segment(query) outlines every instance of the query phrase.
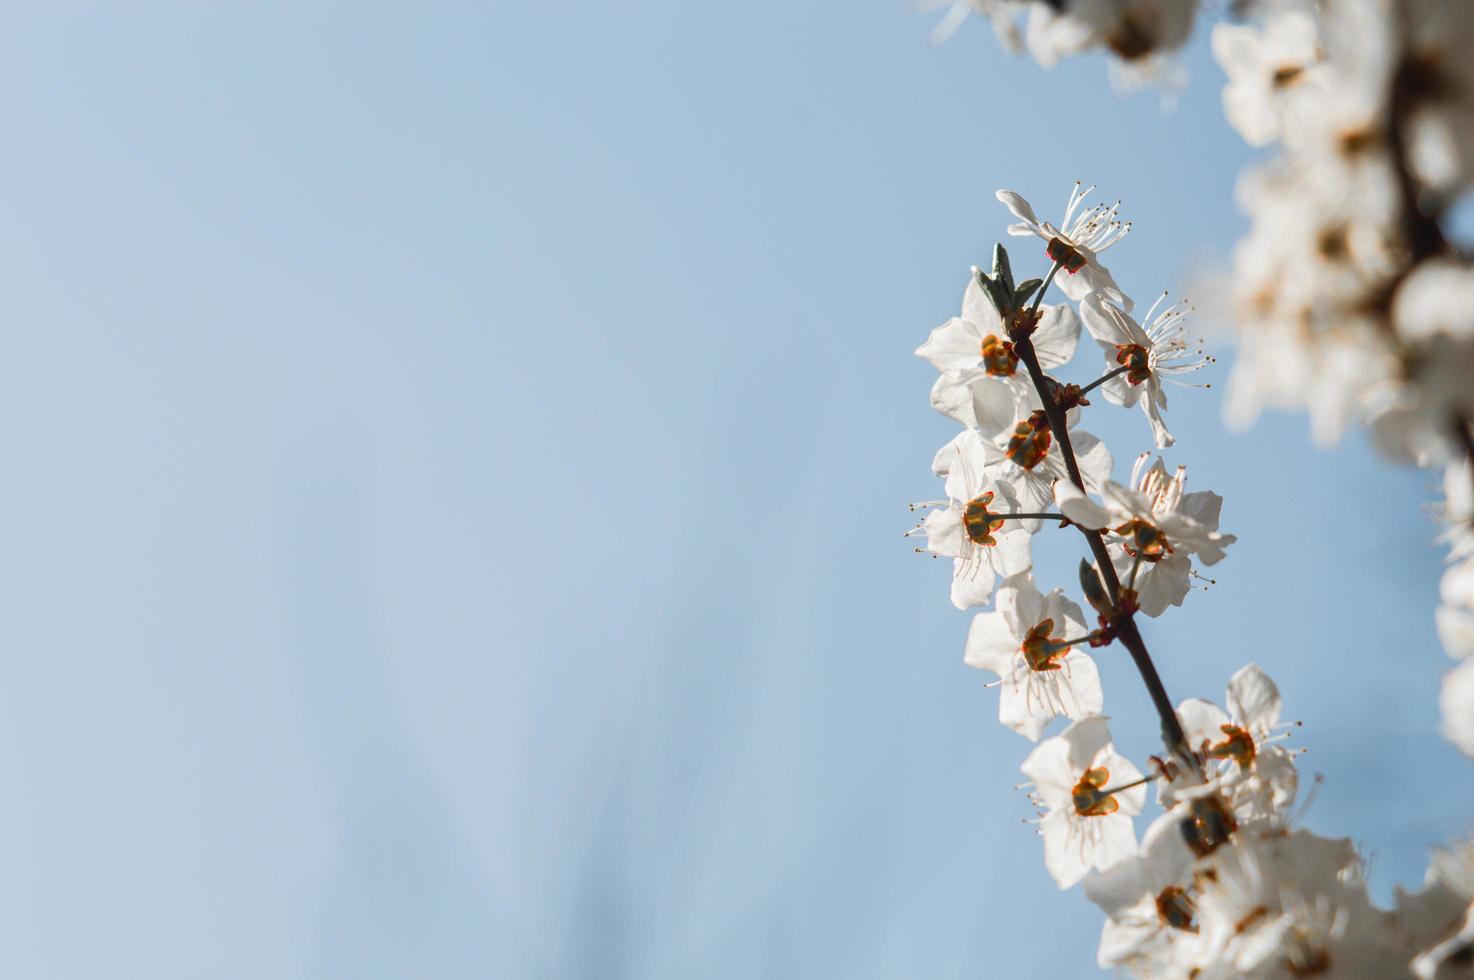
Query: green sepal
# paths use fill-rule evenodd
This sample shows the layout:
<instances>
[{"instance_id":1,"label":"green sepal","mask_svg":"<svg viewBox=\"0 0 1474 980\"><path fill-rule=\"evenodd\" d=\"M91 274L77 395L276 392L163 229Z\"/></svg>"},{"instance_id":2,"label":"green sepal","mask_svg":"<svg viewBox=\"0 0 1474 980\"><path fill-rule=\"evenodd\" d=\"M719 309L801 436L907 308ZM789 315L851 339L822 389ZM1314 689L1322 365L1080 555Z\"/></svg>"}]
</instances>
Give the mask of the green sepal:
<instances>
[{"instance_id":1,"label":"green sepal","mask_svg":"<svg viewBox=\"0 0 1474 980\"><path fill-rule=\"evenodd\" d=\"M1014 300L1016 308L1024 308L1029 302L1044 280L1038 278L1030 279L1019 285L1015 291Z\"/></svg>"}]
</instances>

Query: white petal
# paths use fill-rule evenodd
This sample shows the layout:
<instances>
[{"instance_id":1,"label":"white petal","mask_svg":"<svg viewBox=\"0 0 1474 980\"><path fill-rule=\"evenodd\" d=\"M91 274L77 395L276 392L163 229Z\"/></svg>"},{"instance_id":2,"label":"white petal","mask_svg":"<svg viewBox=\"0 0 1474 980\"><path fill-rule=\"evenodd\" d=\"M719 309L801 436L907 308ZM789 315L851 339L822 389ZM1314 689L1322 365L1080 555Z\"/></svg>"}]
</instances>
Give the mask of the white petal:
<instances>
[{"instance_id":1,"label":"white petal","mask_svg":"<svg viewBox=\"0 0 1474 980\"><path fill-rule=\"evenodd\" d=\"M1180 606L1190 590L1190 560L1184 555L1174 554L1154 564L1143 563L1137 578L1138 599L1141 611L1151 617L1160 616L1170 604ZM1126 555L1116 561L1118 575L1124 577L1129 576L1132 560Z\"/></svg>"},{"instance_id":2,"label":"white petal","mask_svg":"<svg viewBox=\"0 0 1474 980\"><path fill-rule=\"evenodd\" d=\"M1069 765L1076 778L1087 769L1092 767L1098 757L1110 749L1111 739L1107 718L1097 715L1078 720L1063 731L1059 737L1069 748Z\"/></svg>"},{"instance_id":3,"label":"white petal","mask_svg":"<svg viewBox=\"0 0 1474 980\"><path fill-rule=\"evenodd\" d=\"M1017 522L1008 522L1003 530L994 534L997 544L989 550L992 566L1001 575L1010 576L1029 569L1032 563L1031 545L1032 535L1022 528L1007 526Z\"/></svg>"},{"instance_id":4,"label":"white petal","mask_svg":"<svg viewBox=\"0 0 1474 980\"><path fill-rule=\"evenodd\" d=\"M1179 721L1191 747L1200 748L1204 739L1211 742L1220 741L1223 737L1222 726L1230 722L1229 716L1219 707L1204 699L1193 698L1183 701L1177 710Z\"/></svg>"},{"instance_id":5,"label":"white petal","mask_svg":"<svg viewBox=\"0 0 1474 980\"><path fill-rule=\"evenodd\" d=\"M1066 478L1054 482L1054 499L1063 514L1076 524L1091 530L1101 530L1111 525L1113 517L1110 511L1093 501L1081 490Z\"/></svg>"},{"instance_id":6,"label":"white petal","mask_svg":"<svg viewBox=\"0 0 1474 980\"><path fill-rule=\"evenodd\" d=\"M1282 708L1282 701L1276 685L1256 664L1250 664L1240 669L1229 681L1227 693L1228 708L1240 726L1261 735L1278 724Z\"/></svg>"},{"instance_id":7,"label":"white petal","mask_svg":"<svg viewBox=\"0 0 1474 980\"><path fill-rule=\"evenodd\" d=\"M962 610L987 604L991 599L995 576L993 569L988 562L974 558L969 560L959 558L954 561L954 574L950 596L954 606Z\"/></svg>"},{"instance_id":8,"label":"white petal","mask_svg":"<svg viewBox=\"0 0 1474 980\"><path fill-rule=\"evenodd\" d=\"M972 274L965 290L962 305L962 317L973 325L980 339L983 335L991 334L1002 338L1005 333L1001 317L981 285L976 274Z\"/></svg>"},{"instance_id":9,"label":"white petal","mask_svg":"<svg viewBox=\"0 0 1474 980\"><path fill-rule=\"evenodd\" d=\"M1029 202L1020 195L1012 190L1001 189L996 192L996 198L1006 206L1014 216L1018 218L1032 233L1039 234L1040 223Z\"/></svg>"},{"instance_id":10,"label":"white petal","mask_svg":"<svg viewBox=\"0 0 1474 980\"><path fill-rule=\"evenodd\" d=\"M1110 452L1102 442L1091 433L1079 429L1071 433L1072 445L1075 451L1076 458L1087 492L1099 492L1110 477L1113 466L1113 460Z\"/></svg>"},{"instance_id":11,"label":"white petal","mask_svg":"<svg viewBox=\"0 0 1474 980\"><path fill-rule=\"evenodd\" d=\"M1137 389L1147 389L1141 402L1152 432L1155 446L1160 449L1167 448L1174 444L1175 440L1168 430L1161 414L1162 401L1160 384L1155 377L1151 377Z\"/></svg>"},{"instance_id":12,"label":"white petal","mask_svg":"<svg viewBox=\"0 0 1474 980\"><path fill-rule=\"evenodd\" d=\"M927 540L927 550L937 554L955 557L961 553L962 541L962 525L960 512L951 507L934 509L928 513L923 523L923 527Z\"/></svg>"},{"instance_id":13,"label":"white petal","mask_svg":"<svg viewBox=\"0 0 1474 980\"><path fill-rule=\"evenodd\" d=\"M1092 856L1094 866L1098 869L1104 871L1130 858L1136 853L1137 845L1132 818L1124 813L1124 805L1122 810L1110 816L1087 818L1082 819L1098 821L1100 825L1099 841Z\"/></svg>"},{"instance_id":14,"label":"white petal","mask_svg":"<svg viewBox=\"0 0 1474 980\"><path fill-rule=\"evenodd\" d=\"M932 330L927 339L914 353L924 359L940 372L957 374L977 368L981 360L981 337L976 324L959 317L953 317Z\"/></svg>"},{"instance_id":15,"label":"white petal","mask_svg":"<svg viewBox=\"0 0 1474 980\"><path fill-rule=\"evenodd\" d=\"M1005 615L1011 629L1019 641L1044 618L1044 599L1033 580L1032 574L1028 570L1012 575L999 587L999 610Z\"/></svg>"},{"instance_id":16,"label":"white petal","mask_svg":"<svg viewBox=\"0 0 1474 980\"><path fill-rule=\"evenodd\" d=\"M1043 307L1038 325L1031 339L1040 363L1044 369L1049 370L1068 363L1074 356L1078 343L1081 327L1080 320L1070 306L1062 304Z\"/></svg>"},{"instance_id":17,"label":"white petal","mask_svg":"<svg viewBox=\"0 0 1474 980\"><path fill-rule=\"evenodd\" d=\"M1011 674L1020 651L1020 638L1014 634L1000 611L976 614L970 625L966 643L964 660L968 665L989 671L1001 677Z\"/></svg>"},{"instance_id":18,"label":"white petal","mask_svg":"<svg viewBox=\"0 0 1474 980\"><path fill-rule=\"evenodd\" d=\"M1145 334L1132 318L1097 295L1090 294L1080 303L1080 315L1089 334L1104 346L1108 345L1112 354L1116 346L1132 344L1147 346Z\"/></svg>"}]
</instances>

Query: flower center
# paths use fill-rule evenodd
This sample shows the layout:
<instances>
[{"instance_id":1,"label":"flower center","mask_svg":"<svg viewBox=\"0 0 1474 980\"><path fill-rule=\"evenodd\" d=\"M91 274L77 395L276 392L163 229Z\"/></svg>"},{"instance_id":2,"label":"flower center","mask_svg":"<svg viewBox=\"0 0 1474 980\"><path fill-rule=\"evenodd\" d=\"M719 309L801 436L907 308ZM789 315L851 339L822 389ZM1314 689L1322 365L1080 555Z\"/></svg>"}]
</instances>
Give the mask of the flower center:
<instances>
[{"instance_id":1,"label":"flower center","mask_svg":"<svg viewBox=\"0 0 1474 980\"><path fill-rule=\"evenodd\" d=\"M1046 255L1053 261L1059 264L1070 274L1076 273L1085 266L1087 260L1072 243L1058 237L1050 238L1046 248Z\"/></svg>"},{"instance_id":2,"label":"flower center","mask_svg":"<svg viewBox=\"0 0 1474 980\"><path fill-rule=\"evenodd\" d=\"M989 334L981 340L980 353L987 375L998 377L1012 377L1015 373L1020 358L1014 351L1012 342L1001 339L993 334Z\"/></svg>"},{"instance_id":3,"label":"flower center","mask_svg":"<svg viewBox=\"0 0 1474 980\"><path fill-rule=\"evenodd\" d=\"M1302 76L1305 69L1298 65L1285 65L1274 71L1271 78L1272 86L1276 88L1283 88L1289 86Z\"/></svg>"},{"instance_id":4,"label":"flower center","mask_svg":"<svg viewBox=\"0 0 1474 980\"><path fill-rule=\"evenodd\" d=\"M1226 737L1224 741L1208 748L1208 756L1218 759L1231 759L1236 762L1242 770L1247 770L1251 765L1256 755L1256 749L1253 737L1243 728L1229 724L1219 726Z\"/></svg>"},{"instance_id":5,"label":"flower center","mask_svg":"<svg viewBox=\"0 0 1474 980\"><path fill-rule=\"evenodd\" d=\"M1052 618L1046 618L1030 630L1021 644L1021 650L1029 667L1035 671L1052 671L1062 669L1058 661L1070 650L1070 646L1061 644L1051 639L1050 634L1055 626Z\"/></svg>"},{"instance_id":6,"label":"flower center","mask_svg":"<svg viewBox=\"0 0 1474 980\"><path fill-rule=\"evenodd\" d=\"M1297 977L1310 977L1324 974L1330 969L1331 961L1328 950L1323 946L1312 945L1306 936L1297 936L1291 955L1286 958L1285 965L1291 975Z\"/></svg>"},{"instance_id":7,"label":"flower center","mask_svg":"<svg viewBox=\"0 0 1474 980\"><path fill-rule=\"evenodd\" d=\"M1175 886L1167 886L1155 898L1155 904L1160 919L1166 925L1179 930L1197 933L1199 929L1194 921L1195 904L1184 890Z\"/></svg>"},{"instance_id":8,"label":"flower center","mask_svg":"<svg viewBox=\"0 0 1474 980\"><path fill-rule=\"evenodd\" d=\"M1179 827L1185 842L1195 855L1202 857L1210 854L1226 842L1237 829L1237 824L1227 805L1216 795L1192 800L1189 809L1189 815Z\"/></svg>"},{"instance_id":9,"label":"flower center","mask_svg":"<svg viewBox=\"0 0 1474 980\"><path fill-rule=\"evenodd\" d=\"M1036 410L1027 418L1017 424L1004 455L1025 470L1031 470L1041 462L1048 453L1052 440L1046 414L1041 410Z\"/></svg>"},{"instance_id":10,"label":"flower center","mask_svg":"<svg viewBox=\"0 0 1474 980\"><path fill-rule=\"evenodd\" d=\"M1141 519L1135 519L1116 528L1115 532L1128 540L1124 544L1127 554L1134 558L1140 557L1144 561L1151 563L1158 562L1173 551L1165 535L1153 525Z\"/></svg>"},{"instance_id":11,"label":"flower center","mask_svg":"<svg viewBox=\"0 0 1474 980\"><path fill-rule=\"evenodd\" d=\"M1139 385L1148 379L1151 373L1148 350L1143 346L1135 344L1116 345L1116 363L1127 367L1126 378L1132 386Z\"/></svg>"},{"instance_id":12,"label":"flower center","mask_svg":"<svg viewBox=\"0 0 1474 980\"><path fill-rule=\"evenodd\" d=\"M989 491L967 502L963 509L962 522L967 537L975 544L983 546L993 546L997 543L991 532L1003 527L1004 521L988 509L995 495Z\"/></svg>"},{"instance_id":13,"label":"flower center","mask_svg":"<svg viewBox=\"0 0 1474 980\"><path fill-rule=\"evenodd\" d=\"M1100 816L1115 813L1119 808L1119 803L1114 797L1101 790L1109 780L1109 771L1105 766L1086 770L1072 791L1072 801L1076 813L1081 816Z\"/></svg>"}]
</instances>

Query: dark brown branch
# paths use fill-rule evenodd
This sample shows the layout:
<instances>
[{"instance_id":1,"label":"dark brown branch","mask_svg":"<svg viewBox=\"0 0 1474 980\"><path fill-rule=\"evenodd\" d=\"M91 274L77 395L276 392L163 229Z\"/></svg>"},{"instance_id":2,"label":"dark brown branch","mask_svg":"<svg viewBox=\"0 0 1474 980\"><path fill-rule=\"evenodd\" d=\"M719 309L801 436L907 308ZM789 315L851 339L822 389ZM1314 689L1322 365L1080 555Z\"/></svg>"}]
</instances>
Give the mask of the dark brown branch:
<instances>
[{"instance_id":1,"label":"dark brown branch","mask_svg":"<svg viewBox=\"0 0 1474 980\"><path fill-rule=\"evenodd\" d=\"M1160 718L1163 740L1169 752L1188 762L1193 760L1186 738L1172 704L1133 618L1135 609L1121 602L1122 589L1101 532L1077 526L1085 537L1104 581L1113 609L1109 625L1132 657ZM1043 372L1030 338L1022 336L1013 339L1015 352L1025 364L1043 406L1053 437L1058 445L1070 479L1084 492L1085 488L1069 436L1066 413L1054 396L1053 389Z\"/></svg>"}]
</instances>

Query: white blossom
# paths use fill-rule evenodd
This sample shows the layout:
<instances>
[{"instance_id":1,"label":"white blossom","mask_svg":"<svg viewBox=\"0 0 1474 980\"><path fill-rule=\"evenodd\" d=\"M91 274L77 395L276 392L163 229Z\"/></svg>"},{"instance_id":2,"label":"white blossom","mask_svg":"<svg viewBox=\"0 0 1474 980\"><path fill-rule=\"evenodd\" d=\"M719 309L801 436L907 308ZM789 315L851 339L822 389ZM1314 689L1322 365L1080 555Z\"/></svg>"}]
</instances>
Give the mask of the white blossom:
<instances>
[{"instance_id":1,"label":"white blossom","mask_svg":"<svg viewBox=\"0 0 1474 980\"><path fill-rule=\"evenodd\" d=\"M996 611L977 614L971 624L966 645L965 662L998 675L1000 691L999 722L1036 742L1054 717L1077 719L1101 712L1103 700L1097 665L1078 642L1087 632L1081 609L1058 589L1042 596L1027 570L1004 579L996 593Z\"/></svg>"},{"instance_id":2,"label":"white blossom","mask_svg":"<svg viewBox=\"0 0 1474 980\"><path fill-rule=\"evenodd\" d=\"M1096 715L1075 721L1058 736L1040 742L1020 767L1033 783L1032 800L1045 811L1039 823L1044 842L1046 867L1061 888L1068 888L1082 879L1091 869L1104 870L1132 856L1137 847L1131 818L1140 812L1146 795L1139 770L1113 749L1106 718Z\"/></svg>"},{"instance_id":3,"label":"white blossom","mask_svg":"<svg viewBox=\"0 0 1474 980\"><path fill-rule=\"evenodd\" d=\"M1018 511L1017 502L1008 486L991 482L985 469L960 454L947 471L945 490L948 499L920 505L933 507L919 526L906 533L926 535L926 553L955 559L951 598L959 610L989 603L996 578L1020 572L1031 565L1030 533L1020 521L1006 520L998 515Z\"/></svg>"},{"instance_id":4,"label":"white blossom","mask_svg":"<svg viewBox=\"0 0 1474 980\"><path fill-rule=\"evenodd\" d=\"M1093 293L1081 303L1081 315L1087 328L1104 352L1108 371L1123 370L1102 384L1102 392L1108 402L1129 407L1140 403L1149 422L1157 448L1169 448L1174 442L1161 416L1167 406L1167 397L1161 383L1174 375L1196 372L1213 361L1187 339L1184 318L1189 311L1185 303L1174 304L1157 313L1162 298L1145 315L1149 326L1144 329L1131 315Z\"/></svg>"},{"instance_id":5,"label":"white blossom","mask_svg":"<svg viewBox=\"0 0 1474 980\"><path fill-rule=\"evenodd\" d=\"M1129 488L1108 480L1101 491L1102 503L1095 502L1066 479L1054 484L1054 497L1064 515L1082 527L1110 532L1117 573L1126 587L1136 592L1140 610L1150 616L1158 616L1170 605L1180 605L1191 587L1192 568L1190 556L1195 555L1206 565L1215 564L1225 556L1224 549L1235 540L1235 536L1217 532L1222 498L1210 491L1184 492L1186 470L1181 467L1169 478L1160 457L1148 468L1149 453L1141 455L1135 464Z\"/></svg>"},{"instance_id":6,"label":"white blossom","mask_svg":"<svg viewBox=\"0 0 1474 980\"><path fill-rule=\"evenodd\" d=\"M1076 180L1059 225L1039 220L1029 202L1016 192L1007 189L997 191L996 196L1019 220L1008 228L1009 234L1019 236L1034 235L1046 241L1046 255L1061 266L1064 275L1056 275L1054 282L1072 299L1078 301L1094 291L1129 311L1133 302L1120 290L1108 269L1101 264L1098 256L1117 242L1129 232L1131 225L1118 219L1119 203L1085 206L1084 202L1095 187L1083 188Z\"/></svg>"},{"instance_id":7,"label":"white blossom","mask_svg":"<svg viewBox=\"0 0 1474 980\"><path fill-rule=\"evenodd\" d=\"M1223 93L1224 115L1249 145L1259 147L1279 138L1292 102L1304 98L1307 88L1314 88L1324 71L1317 68L1321 55L1318 27L1308 11L1293 9L1272 13L1262 26L1217 23L1211 31L1212 54L1229 77Z\"/></svg>"},{"instance_id":8,"label":"white blossom","mask_svg":"<svg viewBox=\"0 0 1474 980\"><path fill-rule=\"evenodd\" d=\"M1257 665L1251 664L1237 671L1229 682L1226 695L1227 713L1206 699L1185 699L1177 713L1189 743L1214 773L1217 791L1230 802L1238 823L1281 818L1293 800L1298 786L1298 776L1291 753L1278 743L1285 737L1279 721L1283 703L1276 685ZM1167 802L1167 786L1159 786L1159 795Z\"/></svg>"}]
</instances>

